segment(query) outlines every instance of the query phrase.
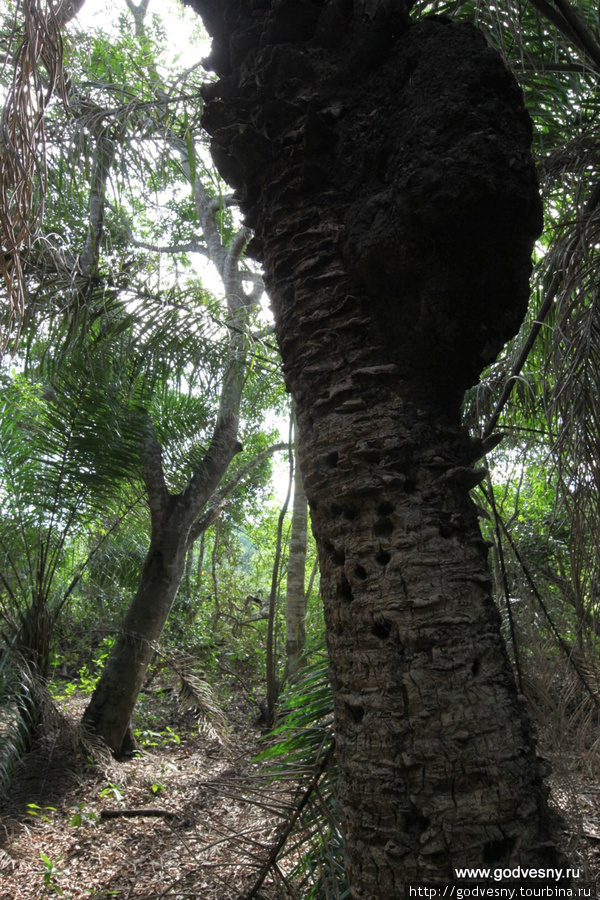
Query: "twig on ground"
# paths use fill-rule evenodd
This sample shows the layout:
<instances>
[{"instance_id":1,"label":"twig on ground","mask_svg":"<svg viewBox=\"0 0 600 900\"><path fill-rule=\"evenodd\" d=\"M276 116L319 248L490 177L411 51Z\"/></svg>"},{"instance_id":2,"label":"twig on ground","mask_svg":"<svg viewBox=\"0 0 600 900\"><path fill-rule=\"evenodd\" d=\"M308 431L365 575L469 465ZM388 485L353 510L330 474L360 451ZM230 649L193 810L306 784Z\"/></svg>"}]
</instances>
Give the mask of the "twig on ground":
<instances>
[{"instance_id":1,"label":"twig on ground","mask_svg":"<svg viewBox=\"0 0 600 900\"><path fill-rule=\"evenodd\" d=\"M130 818L143 816L148 817L157 817L174 818L178 817L176 813L172 811L158 808L145 808L141 809L106 809L101 811L100 817L104 819L110 819L122 817Z\"/></svg>"}]
</instances>

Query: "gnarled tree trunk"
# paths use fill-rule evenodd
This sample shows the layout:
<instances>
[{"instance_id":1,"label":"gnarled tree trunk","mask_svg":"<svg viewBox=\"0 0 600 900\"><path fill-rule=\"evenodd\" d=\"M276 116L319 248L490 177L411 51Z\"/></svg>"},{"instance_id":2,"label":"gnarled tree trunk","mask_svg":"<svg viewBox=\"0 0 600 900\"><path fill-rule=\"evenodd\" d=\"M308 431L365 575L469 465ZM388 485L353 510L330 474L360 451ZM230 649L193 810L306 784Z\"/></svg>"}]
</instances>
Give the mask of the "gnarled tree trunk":
<instances>
[{"instance_id":1,"label":"gnarled tree trunk","mask_svg":"<svg viewBox=\"0 0 600 900\"><path fill-rule=\"evenodd\" d=\"M462 394L518 327L527 305L531 247L541 228L541 210L530 152L531 126L517 85L497 55L474 28L433 19L412 23L400 0L282 0L191 0L214 38L211 62L221 79L207 88L206 128L211 132L213 155L223 175L236 187L249 224L255 229L254 252L263 260L288 384L296 400L303 474L319 553L333 686L348 867L354 899L403 897L406 880L450 880L456 866L545 865L552 859L545 791L529 727L500 635L483 544L469 491L481 477L472 467L481 450L460 427Z\"/></svg>"}]
</instances>

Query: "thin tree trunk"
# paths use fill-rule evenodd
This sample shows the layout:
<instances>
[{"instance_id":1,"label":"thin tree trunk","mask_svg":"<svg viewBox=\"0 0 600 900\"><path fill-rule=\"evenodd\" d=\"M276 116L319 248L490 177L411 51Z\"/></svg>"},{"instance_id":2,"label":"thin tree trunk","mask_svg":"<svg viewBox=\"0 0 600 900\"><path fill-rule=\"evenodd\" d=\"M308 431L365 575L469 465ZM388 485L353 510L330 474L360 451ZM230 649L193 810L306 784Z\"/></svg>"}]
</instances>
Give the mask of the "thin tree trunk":
<instances>
[{"instance_id":1,"label":"thin tree trunk","mask_svg":"<svg viewBox=\"0 0 600 900\"><path fill-rule=\"evenodd\" d=\"M213 594L214 613L211 625L211 632L214 637L221 617L219 589L217 570L217 555L220 532L219 523L217 522L214 532L213 545L211 553L211 570Z\"/></svg>"},{"instance_id":2,"label":"thin tree trunk","mask_svg":"<svg viewBox=\"0 0 600 900\"><path fill-rule=\"evenodd\" d=\"M132 748L130 720L146 669L170 611L184 573L185 555L190 542L190 536L200 513L214 495L234 455L242 449L237 440L237 415L229 413L218 418L209 447L201 464L183 492L173 496L167 490L162 464L162 451L151 430L142 449L144 477L150 508L152 527L150 544L138 588L83 718L83 724L105 739L115 756L120 756ZM221 397L221 407L228 406Z\"/></svg>"},{"instance_id":3,"label":"thin tree trunk","mask_svg":"<svg viewBox=\"0 0 600 900\"><path fill-rule=\"evenodd\" d=\"M286 650L287 658L286 673L288 678L293 678L302 665L302 658L306 637L306 616L307 598L305 592L305 576L307 549L308 510L297 446L297 434L295 434L294 449L294 492L292 510L291 532L288 555L286 594Z\"/></svg>"},{"instance_id":4,"label":"thin tree trunk","mask_svg":"<svg viewBox=\"0 0 600 900\"><path fill-rule=\"evenodd\" d=\"M116 142L104 128L97 136L96 147L96 154L90 192L88 214L88 229L85 245L78 259L78 267L81 274L88 278L96 273L104 229L105 195L106 187L110 172L115 160Z\"/></svg>"},{"instance_id":5,"label":"thin tree trunk","mask_svg":"<svg viewBox=\"0 0 600 900\"><path fill-rule=\"evenodd\" d=\"M363 900L402 898L407 880L449 882L456 866L547 865L554 859L544 785L527 719L502 642L483 544L469 490L483 478L472 466L482 451L460 427L462 394L515 331L526 309L532 245L541 228L541 210L530 153L531 127L517 86L500 59L473 28L437 20L411 23L403 2L252 3L247 0L191 0L214 38L211 62L222 81L208 87L204 124L213 136L212 151L223 175L236 185L248 223L257 230L252 248L262 258L288 384L297 404L301 463L319 555L334 697L340 795L352 897Z\"/></svg>"},{"instance_id":6,"label":"thin tree trunk","mask_svg":"<svg viewBox=\"0 0 600 900\"><path fill-rule=\"evenodd\" d=\"M227 485L219 487L231 461L242 448L237 437L239 413L249 354L247 335L249 315L262 291L259 283L248 294L244 289L240 260L248 239L248 229L241 228L227 246L223 244L216 217L219 209L198 178L194 177L193 147L178 135L168 132L167 136L176 148L190 181L194 202L208 252L222 280L229 328L229 346L221 377L218 411L210 443L204 457L182 492L174 496L167 490L160 446L151 430L141 450L145 483L151 515L151 540L139 586L117 639L83 718L84 723L105 739L115 755L119 756L130 748L132 743L130 720L145 672L172 606L183 575L187 547L217 519L226 501L227 494L238 483L235 478ZM90 202L90 235L96 239L101 231L105 181L107 174L103 153L108 156L111 147L100 146L93 195ZM137 38L145 38L144 21L148 6L147 0L140 0L140 4L126 3L134 16ZM153 76L158 79L156 67L149 63Z\"/></svg>"},{"instance_id":7,"label":"thin tree trunk","mask_svg":"<svg viewBox=\"0 0 600 900\"><path fill-rule=\"evenodd\" d=\"M197 563L197 577L196 582L197 586L196 589L198 602L200 602L202 597L202 593L204 569L205 546L206 536L205 530L200 537L200 544Z\"/></svg>"},{"instance_id":8,"label":"thin tree trunk","mask_svg":"<svg viewBox=\"0 0 600 900\"><path fill-rule=\"evenodd\" d=\"M264 726L269 730L274 723L276 706L280 688L280 682L277 672L278 662L277 655L277 607L278 603L283 549L283 532L293 484L292 441L293 436L292 425L290 420L289 444L290 462L289 477L287 491L278 518L275 553L272 572L270 593L268 603L268 618L266 652L266 684L267 688L266 703L266 713L264 717Z\"/></svg>"},{"instance_id":9,"label":"thin tree trunk","mask_svg":"<svg viewBox=\"0 0 600 900\"><path fill-rule=\"evenodd\" d=\"M169 554L160 543L150 546L136 594L131 603L99 682L84 715L83 724L104 739L115 755L120 756L134 750L135 744L130 725L130 720L149 664L173 604L183 574L185 558L185 543L179 539Z\"/></svg>"}]
</instances>

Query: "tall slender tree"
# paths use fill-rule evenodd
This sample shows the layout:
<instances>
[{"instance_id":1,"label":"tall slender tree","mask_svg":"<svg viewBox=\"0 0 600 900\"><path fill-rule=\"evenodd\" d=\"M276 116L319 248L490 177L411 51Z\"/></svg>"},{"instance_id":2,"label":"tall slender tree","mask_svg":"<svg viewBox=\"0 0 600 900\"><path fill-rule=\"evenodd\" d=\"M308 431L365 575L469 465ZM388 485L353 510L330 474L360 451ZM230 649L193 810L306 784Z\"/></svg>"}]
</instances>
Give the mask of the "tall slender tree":
<instances>
[{"instance_id":1,"label":"tall slender tree","mask_svg":"<svg viewBox=\"0 0 600 900\"><path fill-rule=\"evenodd\" d=\"M157 97L152 109L160 115L147 125L176 157L191 190L193 206L207 254L218 272L223 288L225 325L228 331L228 344L218 386L218 403L213 425L203 453L197 457L188 480L174 489L169 487L162 456L163 451L157 431L150 421L141 448L143 479L147 494L151 519L150 543L137 590L123 622L118 636L84 716L85 725L104 738L116 756L134 748L130 720L144 676L182 580L188 548L218 516L230 492L239 481L245 469L227 485L221 484L232 460L243 449L238 436L242 398L252 356L250 332L251 316L262 292L262 280L242 265L241 258L250 233L246 228L232 228L226 238L219 221L231 200L213 196L202 182L193 132L170 121L160 102L168 99L149 48L150 43L145 24L148 2L143 0L138 4L126 3L134 19L135 37L145 57L148 89ZM103 194L99 192L98 205L104 210Z\"/></svg>"},{"instance_id":2,"label":"tall slender tree","mask_svg":"<svg viewBox=\"0 0 600 900\"><path fill-rule=\"evenodd\" d=\"M542 774L500 634L483 544L469 491L484 475L472 467L485 448L469 439L459 422L462 394L517 328L527 306L531 248L541 228L541 209L530 150L532 128L518 88L504 63L474 28L441 20L410 20L409 4L396 0L351 3L346 0L191 0L214 40L210 64L221 78L206 88L205 126L212 135L212 154L223 176L236 187L248 224L255 229L254 251L264 264L287 381L297 404L301 462L319 554L335 706L336 741L349 874L354 898L403 897L406 880L450 880L457 865L543 865L554 859Z\"/></svg>"},{"instance_id":3,"label":"tall slender tree","mask_svg":"<svg viewBox=\"0 0 600 900\"><path fill-rule=\"evenodd\" d=\"M84 361L114 339L116 347L121 339L131 352L116 392L137 428L132 450L141 472L151 518L150 544L136 594L84 717L86 725L106 739L116 756L131 748L130 719L144 674L179 587L187 548L215 521L244 477L278 447L268 447L224 477L242 446L238 432L242 405L256 343L250 332L254 310L263 292L262 278L241 260L250 233L231 214L232 201L206 173L192 108L181 109L181 73L174 73L171 81L161 79L158 61L160 29L147 20L148 2L129 3L116 41L99 34L87 38L88 66L96 77L84 83L76 76L80 58L74 53L70 116L57 109L46 130L52 204L45 226L50 230L29 255L25 272L31 300L29 316L44 303L47 319L67 318ZM196 251L210 260L222 286L222 298L215 299L189 274L177 280L177 265L186 266L185 251ZM140 185L170 192L159 217L139 195ZM181 430L178 450L170 414L178 405L187 415L188 431ZM206 356L205 332L213 331L213 350ZM173 232L163 237L175 220L168 213L175 206L179 211ZM260 429L253 410L248 433ZM114 427L118 435L128 430L122 421ZM175 368L180 390L172 382ZM66 315L55 315L62 304Z\"/></svg>"},{"instance_id":4,"label":"tall slender tree","mask_svg":"<svg viewBox=\"0 0 600 900\"><path fill-rule=\"evenodd\" d=\"M294 472L291 529L289 545L286 584L286 675L293 678L303 663L302 656L306 638L306 617L307 597L305 591L305 583L307 548L308 516L307 502L299 460L297 440L295 438L294 451ZM294 425L294 433L298 429Z\"/></svg>"}]
</instances>

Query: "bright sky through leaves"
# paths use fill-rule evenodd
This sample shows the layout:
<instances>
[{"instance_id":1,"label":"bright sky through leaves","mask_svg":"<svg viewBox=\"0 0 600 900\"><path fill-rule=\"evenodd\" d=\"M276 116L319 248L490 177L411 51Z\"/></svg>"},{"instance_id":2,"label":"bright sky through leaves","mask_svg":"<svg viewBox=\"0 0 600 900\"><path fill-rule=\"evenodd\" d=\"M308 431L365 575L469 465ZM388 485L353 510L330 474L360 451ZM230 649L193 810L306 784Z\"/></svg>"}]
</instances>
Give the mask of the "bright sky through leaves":
<instances>
[{"instance_id":1,"label":"bright sky through leaves","mask_svg":"<svg viewBox=\"0 0 600 900\"><path fill-rule=\"evenodd\" d=\"M169 36L168 46L172 48L174 57L170 62L178 61L182 68L194 65L210 53L210 39L206 37L199 17L177 0L150 0L149 13L154 13L161 16L162 23ZM100 28L106 32L116 28L118 16L127 10L125 0L85 0L84 6L74 21L76 25L85 28Z\"/></svg>"}]
</instances>

